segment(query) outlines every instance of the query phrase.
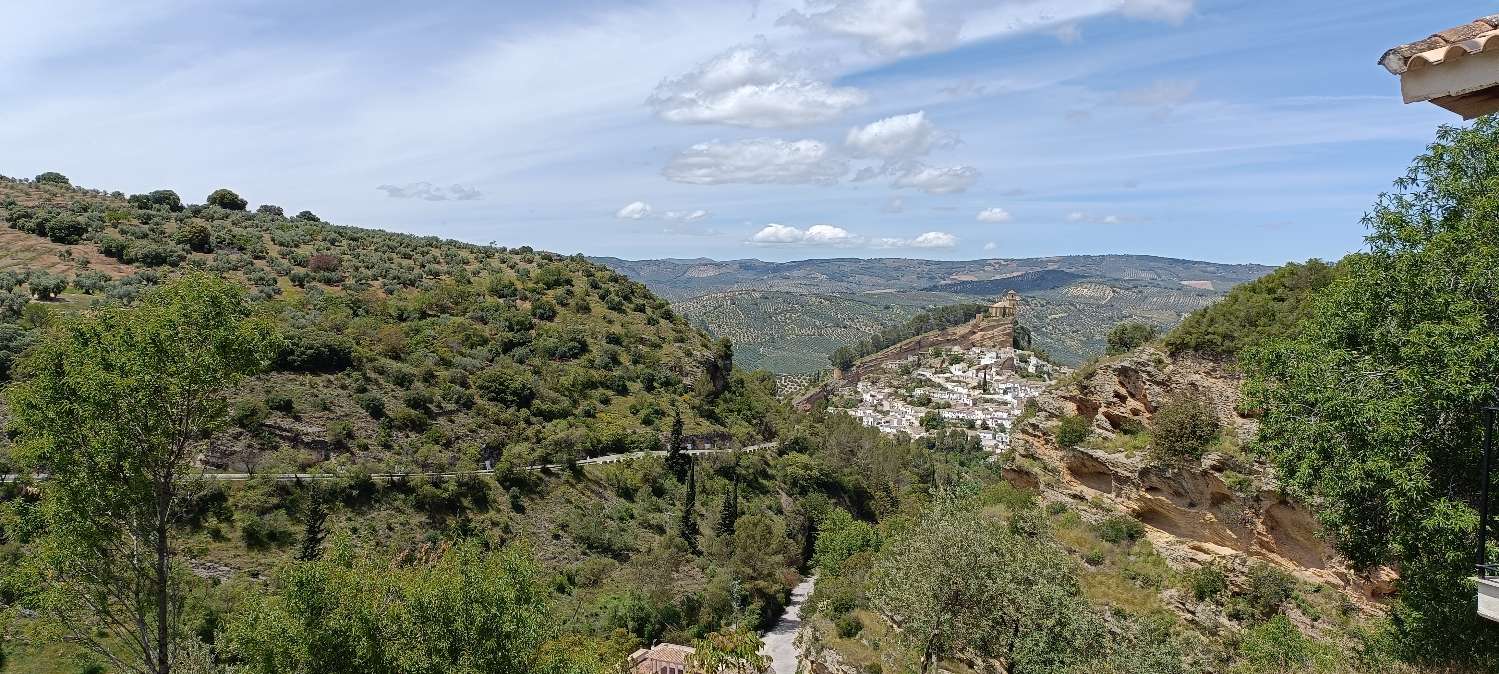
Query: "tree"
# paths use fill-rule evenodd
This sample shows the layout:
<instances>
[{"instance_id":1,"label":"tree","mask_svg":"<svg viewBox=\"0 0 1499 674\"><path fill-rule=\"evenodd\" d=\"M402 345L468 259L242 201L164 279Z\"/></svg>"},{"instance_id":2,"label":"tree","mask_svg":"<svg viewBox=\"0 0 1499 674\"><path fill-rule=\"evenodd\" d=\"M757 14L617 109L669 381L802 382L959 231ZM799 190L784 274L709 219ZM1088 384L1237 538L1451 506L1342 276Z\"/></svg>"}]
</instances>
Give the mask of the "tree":
<instances>
[{"instance_id":1,"label":"tree","mask_svg":"<svg viewBox=\"0 0 1499 674\"><path fill-rule=\"evenodd\" d=\"M1129 352L1147 343L1156 337L1158 331L1156 327L1142 322L1125 322L1115 326L1107 335L1107 354L1114 355Z\"/></svg>"},{"instance_id":2,"label":"tree","mask_svg":"<svg viewBox=\"0 0 1499 674\"><path fill-rule=\"evenodd\" d=\"M221 188L211 193L207 198L206 203L211 206L217 206L226 210L241 211L245 210L248 204L247 200L244 199L234 192L226 188Z\"/></svg>"},{"instance_id":3,"label":"tree","mask_svg":"<svg viewBox=\"0 0 1499 674\"><path fill-rule=\"evenodd\" d=\"M177 231L173 237L176 242L183 245L196 252L212 252L213 242L212 232L203 221L194 220L183 224Z\"/></svg>"},{"instance_id":4,"label":"tree","mask_svg":"<svg viewBox=\"0 0 1499 674\"><path fill-rule=\"evenodd\" d=\"M695 477L696 471L690 456L686 456L687 462L687 474L679 522L679 533L689 546L695 548L698 534L698 528L696 518L696 488Z\"/></svg>"},{"instance_id":5,"label":"tree","mask_svg":"<svg viewBox=\"0 0 1499 674\"><path fill-rule=\"evenodd\" d=\"M1199 457L1221 434L1221 423L1214 408L1201 396L1188 393L1178 393L1161 404L1152 417L1150 423L1153 452L1163 458Z\"/></svg>"},{"instance_id":6,"label":"tree","mask_svg":"<svg viewBox=\"0 0 1499 674\"><path fill-rule=\"evenodd\" d=\"M47 272L35 272L28 282L28 287L37 300L47 301L54 298L65 290L68 284L68 279L63 276Z\"/></svg>"},{"instance_id":7,"label":"tree","mask_svg":"<svg viewBox=\"0 0 1499 674\"><path fill-rule=\"evenodd\" d=\"M1009 672L1062 671L1090 657L1107 656L1107 631L1082 598L1071 562L1053 543L1038 539L1021 540L1001 524L980 514L975 507L946 493L939 493L911 528L890 542L882 551L870 573L869 600L872 608L900 629L899 637L918 653L921 673L930 672L938 661L967 651L1001 660Z\"/></svg>"},{"instance_id":8,"label":"tree","mask_svg":"<svg viewBox=\"0 0 1499 674\"><path fill-rule=\"evenodd\" d=\"M180 212L184 210L184 206L179 195L175 191L163 189L153 191L147 194L141 194L131 195L127 201L136 208L149 210L157 206L163 206L172 212Z\"/></svg>"},{"instance_id":9,"label":"tree","mask_svg":"<svg viewBox=\"0 0 1499 674\"><path fill-rule=\"evenodd\" d=\"M1065 416L1060 420L1055 435L1058 444L1063 447L1073 447L1087 439L1092 433L1092 422L1083 416L1074 414Z\"/></svg>"},{"instance_id":10,"label":"tree","mask_svg":"<svg viewBox=\"0 0 1499 674\"><path fill-rule=\"evenodd\" d=\"M834 576L838 575L844 562L857 553L878 550L882 544L882 539L877 529L868 523L854 519L852 515L842 508L832 508L818 525L813 564L823 573Z\"/></svg>"},{"instance_id":11,"label":"tree","mask_svg":"<svg viewBox=\"0 0 1499 674\"><path fill-rule=\"evenodd\" d=\"M305 526L304 533L297 559L303 561L316 561L322 558L322 547L327 535L325 526L328 513L324 495L313 483L309 488L307 498L306 511L304 515Z\"/></svg>"},{"instance_id":12,"label":"tree","mask_svg":"<svg viewBox=\"0 0 1499 674\"><path fill-rule=\"evenodd\" d=\"M736 625L710 634L693 642L694 653L689 656L686 664L691 671L712 674L756 674L766 671L771 665L771 658L760 653L764 646L759 636L752 630Z\"/></svg>"},{"instance_id":13,"label":"tree","mask_svg":"<svg viewBox=\"0 0 1499 674\"><path fill-rule=\"evenodd\" d=\"M399 565L383 559L357 558L344 541L324 561L295 563L277 578L272 592L255 598L227 631L227 650L246 674L277 674L288 672L416 674L567 671L550 668L542 646L555 630L549 618L546 589L539 569L529 555L512 547L487 552L471 541L448 548L420 548Z\"/></svg>"},{"instance_id":14,"label":"tree","mask_svg":"<svg viewBox=\"0 0 1499 674\"><path fill-rule=\"evenodd\" d=\"M225 421L225 393L244 376L265 369L272 353L267 326L251 319L247 302L237 286L196 272L145 294L134 308L112 307L62 321L21 363L19 380L9 391L12 427L17 434L17 457L28 470L49 473L42 509L46 532L38 546L37 571L45 580L42 601L45 616L119 668L145 674L168 674L172 668L183 600L182 571L175 563L174 529L192 492L192 464L205 439Z\"/></svg>"},{"instance_id":15,"label":"tree","mask_svg":"<svg viewBox=\"0 0 1499 674\"><path fill-rule=\"evenodd\" d=\"M679 408L674 408L672 421L667 440L667 456L665 462L666 468L680 481L686 480L691 464L690 456L686 454L683 434L684 430L684 423Z\"/></svg>"},{"instance_id":16,"label":"tree","mask_svg":"<svg viewBox=\"0 0 1499 674\"><path fill-rule=\"evenodd\" d=\"M1471 579L1480 490L1481 408L1496 400L1495 382L1499 380L1499 278L1499 191L1499 119L1484 117L1469 127L1441 127L1435 141L1365 216L1367 252L1348 256L1338 266L1339 274L1312 301L1310 314L1297 332L1249 349L1242 355L1249 377L1246 404L1263 412L1259 443L1274 461L1283 487L1311 505L1338 548L1360 568L1395 562L1400 568L1397 602L1391 614L1395 640L1405 657L1435 664L1464 663L1476 669L1499 669L1499 627L1476 616Z\"/></svg>"},{"instance_id":17,"label":"tree","mask_svg":"<svg viewBox=\"0 0 1499 674\"><path fill-rule=\"evenodd\" d=\"M733 468L733 473L731 487L725 494L725 498L717 521L715 525L715 533L721 536L733 534L739 514L738 499L739 476L737 462Z\"/></svg>"},{"instance_id":18,"label":"tree","mask_svg":"<svg viewBox=\"0 0 1499 674\"><path fill-rule=\"evenodd\" d=\"M59 185L67 187L71 186L70 180L64 175L57 172L49 171L37 175L34 179L35 183L46 184L50 184Z\"/></svg>"}]
</instances>

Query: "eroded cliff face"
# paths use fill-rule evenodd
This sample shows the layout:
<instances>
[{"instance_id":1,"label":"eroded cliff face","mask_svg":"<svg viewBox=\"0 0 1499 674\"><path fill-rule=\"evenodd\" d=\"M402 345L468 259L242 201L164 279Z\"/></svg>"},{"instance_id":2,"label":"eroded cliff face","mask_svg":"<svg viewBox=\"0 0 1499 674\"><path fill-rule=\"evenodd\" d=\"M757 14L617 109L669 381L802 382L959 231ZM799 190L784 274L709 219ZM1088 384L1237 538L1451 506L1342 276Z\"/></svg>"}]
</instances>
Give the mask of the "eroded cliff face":
<instances>
[{"instance_id":1,"label":"eroded cliff face","mask_svg":"<svg viewBox=\"0 0 1499 674\"><path fill-rule=\"evenodd\" d=\"M1355 573L1321 537L1319 524L1304 506L1286 497L1276 487L1271 467L1236 449L1253 439L1257 422L1239 413L1241 376L1229 366L1193 357L1172 357L1149 346L1078 371L1075 381L1063 381L1036 399L1036 413L1020 423L1013 433L1014 460L1006 460L1005 476L1016 484L1037 488L1047 501L1065 501L1086 517L1101 518L1113 512L1126 512L1145 524L1148 540L1175 568L1193 568L1212 561L1233 573L1257 559L1283 568L1302 579L1339 588L1365 608L1374 610L1392 589L1393 573L1384 568L1365 575ZM1210 404L1222 424L1225 441L1197 461L1161 462L1147 449L1130 449L1122 434L1150 426L1153 416L1168 397L1194 394ZM1059 447L1054 434L1060 418L1076 414L1092 421L1093 438L1076 447Z\"/></svg>"}]
</instances>

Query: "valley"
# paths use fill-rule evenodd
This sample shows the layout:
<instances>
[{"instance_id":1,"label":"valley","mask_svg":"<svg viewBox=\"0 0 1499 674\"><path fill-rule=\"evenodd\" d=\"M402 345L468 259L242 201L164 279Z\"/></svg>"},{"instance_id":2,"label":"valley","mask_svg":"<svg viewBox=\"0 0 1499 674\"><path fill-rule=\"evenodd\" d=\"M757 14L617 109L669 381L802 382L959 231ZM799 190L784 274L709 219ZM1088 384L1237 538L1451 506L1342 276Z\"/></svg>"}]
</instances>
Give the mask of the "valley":
<instances>
[{"instance_id":1,"label":"valley","mask_svg":"<svg viewBox=\"0 0 1499 674\"><path fill-rule=\"evenodd\" d=\"M695 325L735 341L745 365L781 374L809 374L828 367L827 355L837 347L851 345L926 309L966 302L988 303L1012 289L1025 295L1021 323L1032 329L1038 348L1060 363L1074 365L1102 352L1107 330L1124 321L1142 321L1165 329L1224 294L1229 289L1271 270L1263 265L1233 265L1143 256L1113 255L954 262L887 258L809 260L781 263L753 261L594 259L645 284L667 299Z\"/></svg>"}]
</instances>

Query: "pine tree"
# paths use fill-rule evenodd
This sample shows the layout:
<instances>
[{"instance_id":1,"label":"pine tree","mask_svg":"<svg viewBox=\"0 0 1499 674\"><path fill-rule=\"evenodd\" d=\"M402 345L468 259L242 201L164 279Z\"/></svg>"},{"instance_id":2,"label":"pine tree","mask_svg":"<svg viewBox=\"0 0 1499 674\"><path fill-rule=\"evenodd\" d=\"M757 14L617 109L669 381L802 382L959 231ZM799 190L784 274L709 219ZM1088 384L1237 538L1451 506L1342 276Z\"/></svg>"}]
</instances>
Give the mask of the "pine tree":
<instances>
[{"instance_id":1,"label":"pine tree","mask_svg":"<svg viewBox=\"0 0 1499 674\"><path fill-rule=\"evenodd\" d=\"M666 463L667 469L680 481L686 481L690 467L690 455L685 454L685 446L683 436L684 423L679 409L675 409L671 428L669 433Z\"/></svg>"},{"instance_id":2,"label":"pine tree","mask_svg":"<svg viewBox=\"0 0 1499 674\"><path fill-rule=\"evenodd\" d=\"M697 530L696 513L696 497L695 468L689 455L684 455L687 464L686 479L680 523L680 533L684 540L692 547L696 547Z\"/></svg>"},{"instance_id":3,"label":"pine tree","mask_svg":"<svg viewBox=\"0 0 1499 674\"><path fill-rule=\"evenodd\" d=\"M301 548L296 559L303 561L315 561L320 559L322 555L322 545L327 535L325 524L328 513L321 490L313 484L310 488L305 520L305 528Z\"/></svg>"},{"instance_id":4,"label":"pine tree","mask_svg":"<svg viewBox=\"0 0 1499 674\"><path fill-rule=\"evenodd\" d=\"M714 531L721 536L733 534L739 514L737 501L738 497L737 493L738 489L739 478L736 465L734 470L731 489L726 492L724 501Z\"/></svg>"}]
</instances>

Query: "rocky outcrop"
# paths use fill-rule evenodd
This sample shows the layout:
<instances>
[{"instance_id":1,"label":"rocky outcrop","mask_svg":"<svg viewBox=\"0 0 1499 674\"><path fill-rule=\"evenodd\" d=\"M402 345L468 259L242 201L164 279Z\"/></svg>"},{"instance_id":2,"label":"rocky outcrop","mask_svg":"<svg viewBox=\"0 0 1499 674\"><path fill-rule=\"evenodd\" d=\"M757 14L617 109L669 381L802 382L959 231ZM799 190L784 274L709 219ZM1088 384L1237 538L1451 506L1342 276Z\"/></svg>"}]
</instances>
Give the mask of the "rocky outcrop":
<instances>
[{"instance_id":1,"label":"rocky outcrop","mask_svg":"<svg viewBox=\"0 0 1499 674\"><path fill-rule=\"evenodd\" d=\"M1306 580L1340 588L1363 604L1381 601L1389 591L1392 574L1382 569L1369 576L1356 574L1325 541L1311 512L1278 491L1269 466L1233 449L1252 440L1257 424L1252 417L1239 413L1241 375L1221 363L1189 357L1175 358L1149 347L1086 367L1035 399L1035 413L1018 425L1013 435L1014 460L1007 463L1004 475L1014 483L1038 489L1046 500L1066 501L1087 517L1103 517L1112 512L1127 512L1145 525L1148 539L1173 567L1190 568L1213 561L1231 570L1254 558L1281 567ZM1215 410L1228 441L1198 461L1161 462L1148 451L1128 450L1118 436L1147 428L1165 400L1184 393L1202 398ZM1093 438L1077 447L1059 447L1054 432L1058 419L1077 414L1091 421Z\"/></svg>"}]
</instances>

